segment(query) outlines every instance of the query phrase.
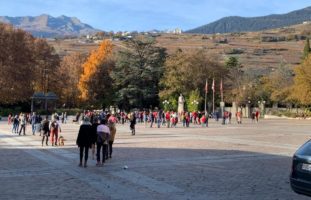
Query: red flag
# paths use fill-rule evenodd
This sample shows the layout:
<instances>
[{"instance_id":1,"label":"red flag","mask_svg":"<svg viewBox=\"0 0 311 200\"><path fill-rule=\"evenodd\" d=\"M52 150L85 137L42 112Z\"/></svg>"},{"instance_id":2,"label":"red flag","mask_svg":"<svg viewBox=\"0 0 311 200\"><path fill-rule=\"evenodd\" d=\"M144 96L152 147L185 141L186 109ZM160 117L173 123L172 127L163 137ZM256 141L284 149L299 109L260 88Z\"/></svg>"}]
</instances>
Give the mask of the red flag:
<instances>
[{"instance_id":1,"label":"red flag","mask_svg":"<svg viewBox=\"0 0 311 200\"><path fill-rule=\"evenodd\" d=\"M208 82L206 78L205 91L207 94L208 92Z\"/></svg>"},{"instance_id":2,"label":"red flag","mask_svg":"<svg viewBox=\"0 0 311 200\"><path fill-rule=\"evenodd\" d=\"M212 88L213 92L215 92L215 82L213 77Z\"/></svg>"}]
</instances>

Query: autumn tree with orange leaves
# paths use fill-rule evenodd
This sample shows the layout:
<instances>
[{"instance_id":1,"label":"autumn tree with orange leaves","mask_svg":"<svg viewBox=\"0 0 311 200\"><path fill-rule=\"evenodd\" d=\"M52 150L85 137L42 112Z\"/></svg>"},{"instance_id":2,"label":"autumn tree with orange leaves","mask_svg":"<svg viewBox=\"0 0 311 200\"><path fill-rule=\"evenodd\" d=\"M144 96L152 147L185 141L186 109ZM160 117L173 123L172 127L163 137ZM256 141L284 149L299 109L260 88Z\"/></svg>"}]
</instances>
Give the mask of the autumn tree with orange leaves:
<instances>
[{"instance_id":1,"label":"autumn tree with orange leaves","mask_svg":"<svg viewBox=\"0 0 311 200\"><path fill-rule=\"evenodd\" d=\"M81 101L87 105L100 106L104 107L108 105L111 101L113 97L112 96L112 80L110 76L111 71L114 67L113 52L113 46L111 42L105 39L100 45L98 49L93 51L90 55L87 60L83 65L83 72L81 76L79 81L78 86L80 93L80 97Z\"/></svg>"}]
</instances>

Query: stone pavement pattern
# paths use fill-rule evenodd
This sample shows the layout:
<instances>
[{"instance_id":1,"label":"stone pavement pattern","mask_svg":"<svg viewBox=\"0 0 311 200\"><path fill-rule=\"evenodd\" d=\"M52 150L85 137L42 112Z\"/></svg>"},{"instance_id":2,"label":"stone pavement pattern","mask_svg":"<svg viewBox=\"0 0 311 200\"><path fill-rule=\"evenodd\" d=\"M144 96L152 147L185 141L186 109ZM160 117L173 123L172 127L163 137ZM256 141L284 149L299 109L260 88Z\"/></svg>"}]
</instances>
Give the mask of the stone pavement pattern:
<instances>
[{"instance_id":1,"label":"stone pavement pattern","mask_svg":"<svg viewBox=\"0 0 311 200\"><path fill-rule=\"evenodd\" d=\"M291 157L297 148L310 138L311 121L298 120L266 120L256 124L246 120L243 125L233 124L225 126L213 121L208 129L197 126L193 126L189 128L146 128L141 124L137 125L137 135L130 136L129 125L118 125L116 140L114 146L113 158L106 163L104 167L95 167L95 162L90 155L89 165L86 169L78 167L78 148L74 145L79 126L75 124L62 124L63 133L61 133L66 139L64 147L41 147L41 136L31 136L29 125L26 136L20 136L10 133L10 127L4 122L0 122L0 199L116 199L200 199L204 200L251 199L265 200L288 199L302 200L310 198L298 195L291 191L288 178L291 166ZM127 170L122 169L124 165L128 166Z\"/></svg>"}]
</instances>

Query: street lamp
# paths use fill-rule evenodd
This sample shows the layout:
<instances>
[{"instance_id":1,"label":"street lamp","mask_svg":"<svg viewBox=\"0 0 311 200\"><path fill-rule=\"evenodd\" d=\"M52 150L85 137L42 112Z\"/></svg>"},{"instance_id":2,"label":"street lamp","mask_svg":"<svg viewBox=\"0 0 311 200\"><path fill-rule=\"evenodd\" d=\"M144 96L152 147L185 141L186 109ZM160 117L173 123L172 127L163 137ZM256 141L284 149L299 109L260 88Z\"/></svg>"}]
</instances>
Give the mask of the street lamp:
<instances>
[{"instance_id":1,"label":"street lamp","mask_svg":"<svg viewBox=\"0 0 311 200\"><path fill-rule=\"evenodd\" d=\"M165 100L162 102L164 105L169 104L169 101Z\"/></svg>"},{"instance_id":2,"label":"street lamp","mask_svg":"<svg viewBox=\"0 0 311 200\"><path fill-rule=\"evenodd\" d=\"M196 100L194 100L190 103L193 104L199 105L198 104L200 103Z\"/></svg>"},{"instance_id":3,"label":"street lamp","mask_svg":"<svg viewBox=\"0 0 311 200\"><path fill-rule=\"evenodd\" d=\"M246 109L247 118L250 118L251 114L251 97L248 97L246 103L246 108L247 110Z\"/></svg>"}]
</instances>

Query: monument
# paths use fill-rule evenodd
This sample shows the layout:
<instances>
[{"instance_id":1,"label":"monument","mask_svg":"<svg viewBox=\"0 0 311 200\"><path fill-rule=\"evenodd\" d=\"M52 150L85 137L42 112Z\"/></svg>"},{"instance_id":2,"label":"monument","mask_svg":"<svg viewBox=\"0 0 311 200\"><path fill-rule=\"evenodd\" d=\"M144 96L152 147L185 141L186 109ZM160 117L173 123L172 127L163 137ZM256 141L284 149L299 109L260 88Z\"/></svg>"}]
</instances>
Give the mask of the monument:
<instances>
[{"instance_id":1,"label":"monument","mask_svg":"<svg viewBox=\"0 0 311 200\"><path fill-rule=\"evenodd\" d=\"M178 114L180 114L184 112L184 105L185 101L183 96L182 95L181 93L178 100Z\"/></svg>"}]
</instances>

